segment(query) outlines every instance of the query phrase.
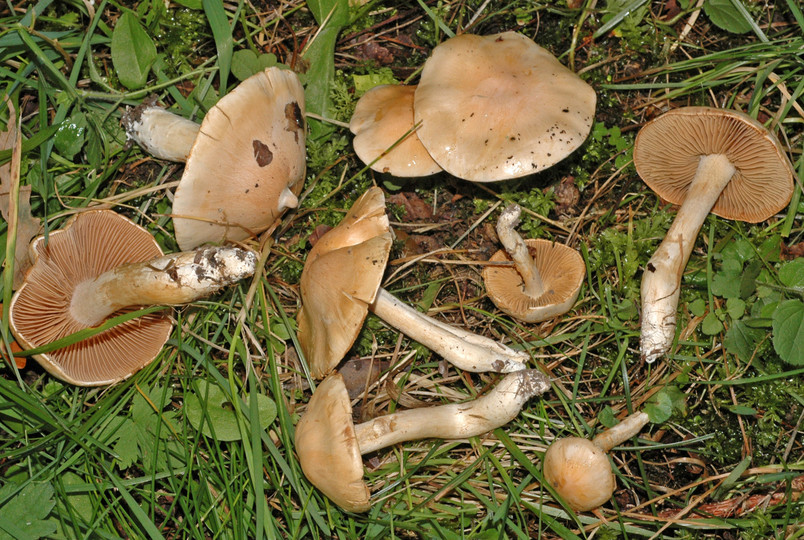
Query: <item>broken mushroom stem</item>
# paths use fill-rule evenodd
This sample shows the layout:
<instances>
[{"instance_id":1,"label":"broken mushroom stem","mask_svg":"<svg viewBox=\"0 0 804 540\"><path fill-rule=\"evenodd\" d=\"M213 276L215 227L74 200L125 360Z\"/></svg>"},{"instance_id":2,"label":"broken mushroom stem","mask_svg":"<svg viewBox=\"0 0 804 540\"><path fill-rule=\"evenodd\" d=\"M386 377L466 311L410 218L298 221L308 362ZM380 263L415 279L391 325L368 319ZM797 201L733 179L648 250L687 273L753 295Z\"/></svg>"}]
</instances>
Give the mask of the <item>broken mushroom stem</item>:
<instances>
[{"instance_id":1,"label":"broken mushroom stem","mask_svg":"<svg viewBox=\"0 0 804 540\"><path fill-rule=\"evenodd\" d=\"M520 223L521 207L516 204L511 204L502 211L498 219L496 229L499 240L514 262L516 269L523 281L523 290L528 296L538 297L544 294L545 288L539 271L524 240L514 229Z\"/></svg>"},{"instance_id":2,"label":"broken mushroom stem","mask_svg":"<svg viewBox=\"0 0 804 540\"><path fill-rule=\"evenodd\" d=\"M677 308L683 271L689 259L699 231L719 196L734 174L736 169L724 154L702 155L685 200L681 206L664 240L648 262L641 284L642 297L641 348L645 361L651 363L663 355L670 347L675 336Z\"/></svg>"},{"instance_id":3,"label":"broken mushroom stem","mask_svg":"<svg viewBox=\"0 0 804 540\"><path fill-rule=\"evenodd\" d=\"M637 435L649 421L649 417L647 413L643 412L637 412L627 416L624 420L612 427L607 429L595 436L591 441L604 452L608 452L613 448Z\"/></svg>"},{"instance_id":4,"label":"broken mushroom stem","mask_svg":"<svg viewBox=\"0 0 804 540\"><path fill-rule=\"evenodd\" d=\"M529 356L524 351L516 351L491 339L443 323L420 312L400 301L383 288L379 288L374 301L369 307L372 312L391 326L436 353L456 367L465 371L476 372L485 372L490 371L507 373L524 370Z\"/></svg>"},{"instance_id":5,"label":"broken mushroom stem","mask_svg":"<svg viewBox=\"0 0 804 540\"><path fill-rule=\"evenodd\" d=\"M515 418L528 400L549 390L550 382L544 374L534 368L507 374L486 394L472 401L400 411L383 416L355 425L356 440L362 455L402 442L429 438L444 439L463 439L483 434L506 424Z\"/></svg>"},{"instance_id":6,"label":"broken mushroom stem","mask_svg":"<svg viewBox=\"0 0 804 540\"><path fill-rule=\"evenodd\" d=\"M159 257L145 262L125 264L77 285L70 304L70 312L77 321L88 326L96 326L117 310L127 306L148 305L172 305L188 303L213 293L254 273L256 268L257 258L255 253L236 247L207 247L193 251L176 253Z\"/></svg>"}]
</instances>

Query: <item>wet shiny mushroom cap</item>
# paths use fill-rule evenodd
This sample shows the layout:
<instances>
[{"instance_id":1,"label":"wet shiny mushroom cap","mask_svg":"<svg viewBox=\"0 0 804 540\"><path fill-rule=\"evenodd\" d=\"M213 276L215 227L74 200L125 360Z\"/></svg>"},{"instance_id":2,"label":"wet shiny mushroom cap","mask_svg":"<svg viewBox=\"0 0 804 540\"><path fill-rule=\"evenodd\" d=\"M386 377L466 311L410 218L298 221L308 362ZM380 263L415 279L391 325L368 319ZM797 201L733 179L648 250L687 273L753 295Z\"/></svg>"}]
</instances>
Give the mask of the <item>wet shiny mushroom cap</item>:
<instances>
[{"instance_id":1,"label":"wet shiny mushroom cap","mask_svg":"<svg viewBox=\"0 0 804 540\"><path fill-rule=\"evenodd\" d=\"M594 90L547 51L522 34L513 31L487 36L461 34L438 45L425 63L414 97L414 119L421 124L416 134L437 163L453 176L479 182L498 181L536 173L560 161L581 145L588 135L594 118L596 97Z\"/></svg>"},{"instance_id":2,"label":"wet shiny mushroom cap","mask_svg":"<svg viewBox=\"0 0 804 540\"><path fill-rule=\"evenodd\" d=\"M97 210L84 212L72 218L62 229L50 233L48 237L38 237L31 245L31 257L34 263L24 283L13 298L10 310L10 326L17 340L28 348L40 347L88 327L71 317L70 310L73 293L77 285L123 264L147 261L163 254L155 240L146 230L112 211ZM36 360L51 374L70 383L86 386L105 385L124 379L152 361L157 355L168 338L173 324L165 314L154 313L128 321L73 345L35 356ZM124 308L116 314L121 314L137 308Z\"/></svg>"},{"instance_id":3,"label":"wet shiny mushroom cap","mask_svg":"<svg viewBox=\"0 0 804 540\"><path fill-rule=\"evenodd\" d=\"M205 115L175 195L173 210L176 238L181 249L186 251L205 243L217 243L227 240L241 240L264 231L272 225L286 208L295 207L302 187L306 168L306 133L304 92L297 75L293 71L272 67L253 75L224 97Z\"/></svg>"},{"instance_id":4,"label":"wet shiny mushroom cap","mask_svg":"<svg viewBox=\"0 0 804 540\"><path fill-rule=\"evenodd\" d=\"M751 117L738 111L707 107L684 107L669 111L646 124L638 133L634 148L634 162L638 173L647 185L662 198L674 204L681 204L686 200L687 189L695 176L701 156L720 154L725 155L736 170L710 212L727 219L735 219L754 223L763 221L783 209L790 201L793 191L793 170L778 140L760 123Z\"/></svg>"},{"instance_id":5,"label":"wet shiny mushroom cap","mask_svg":"<svg viewBox=\"0 0 804 540\"><path fill-rule=\"evenodd\" d=\"M398 177L420 177L435 174L442 170L425 149L414 130L413 101L415 86L397 85L382 85L372 88L360 97L350 122L350 129L355 136L353 143L355 152L361 160L376 171L391 174Z\"/></svg>"}]
</instances>

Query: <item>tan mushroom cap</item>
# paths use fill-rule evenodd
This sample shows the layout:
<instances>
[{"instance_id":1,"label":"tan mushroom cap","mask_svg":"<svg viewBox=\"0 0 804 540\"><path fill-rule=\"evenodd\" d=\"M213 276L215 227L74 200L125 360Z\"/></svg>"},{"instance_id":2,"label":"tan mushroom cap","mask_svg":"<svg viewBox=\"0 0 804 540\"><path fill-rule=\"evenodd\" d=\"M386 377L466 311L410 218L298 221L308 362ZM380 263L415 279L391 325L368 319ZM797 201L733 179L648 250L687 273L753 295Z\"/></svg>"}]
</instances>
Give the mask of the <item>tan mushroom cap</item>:
<instances>
[{"instance_id":1,"label":"tan mushroom cap","mask_svg":"<svg viewBox=\"0 0 804 540\"><path fill-rule=\"evenodd\" d=\"M596 97L594 90L547 51L522 34L511 31L488 36L461 34L438 45L425 63L414 99L414 119L421 124L416 134L437 163L453 176L478 182L489 182L519 177L540 171L562 160L583 143L589 133L594 117Z\"/></svg>"},{"instance_id":2,"label":"tan mushroom cap","mask_svg":"<svg viewBox=\"0 0 804 540\"><path fill-rule=\"evenodd\" d=\"M586 511L599 507L611 498L616 486L616 482L606 453L591 441L576 436L556 440L548 449L543 457L543 471L545 479L575 511Z\"/></svg>"},{"instance_id":3,"label":"tan mushroom cap","mask_svg":"<svg viewBox=\"0 0 804 540\"><path fill-rule=\"evenodd\" d=\"M534 298L524 293L522 278L514 266L486 266L483 271L483 278L489 297L499 309L517 319L529 322L538 322L567 312L576 301L585 276L585 264L581 255L570 247L543 239L526 239L525 242L543 281L545 294ZM504 250L499 250L489 260L493 262L512 261L511 256Z\"/></svg>"},{"instance_id":4,"label":"tan mushroom cap","mask_svg":"<svg viewBox=\"0 0 804 540\"><path fill-rule=\"evenodd\" d=\"M36 239L31 245L31 258L34 262L22 286L13 297L10 309L10 326L17 340L27 348L42 346L86 328L70 316L72 292L78 284L126 263L148 261L163 254L158 244L146 230L112 211L96 210L81 213L69 220L62 229ZM126 378L149 363L155 358L170 335L172 323L166 315L155 313L131 320L73 345L34 357L51 374L72 384L91 386L110 384ZM119 310L118 315L137 308Z\"/></svg>"},{"instance_id":5,"label":"tan mushroom cap","mask_svg":"<svg viewBox=\"0 0 804 540\"><path fill-rule=\"evenodd\" d=\"M352 409L345 384L340 373L332 373L318 385L295 429L295 446L303 472L310 481L314 485L341 508L354 512L366 512L369 508L370 493L363 479L363 464L352 418Z\"/></svg>"},{"instance_id":6,"label":"tan mushroom cap","mask_svg":"<svg viewBox=\"0 0 804 540\"><path fill-rule=\"evenodd\" d=\"M373 303L380 285L390 251L393 237L385 210L385 200L381 189L373 186L357 200L339 224L319 239L308 254L300 281L302 306L298 313L298 339L313 376L319 378L325 376L341 361L356 339L368 311L369 304Z\"/></svg>"},{"instance_id":7,"label":"tan mushroom cap","mask_svg":"<svg viewBox=\"0 0 804 540\"><path fill-rule=\"evenodd\" d=\"M249 77L223 98L205 115L176 193L173 208L176 239L181 249L186 251L205 243L217 243L227 240L241 240L266 230L278 219L284 209L298 204L295 198L301 191L306 169L306 137L304 92L297 75L291 71L273 67Z\"/></svg>"},{"instance_id":8,"label":"tan mushroom cap","mask_svg":"<svg viewBox=\"0 0 804 540\"><path fill-rule=\"evenodd\" d=\"M756 223L764 220L783 209L790 201L793 191L793 170L779 142L761 123L741 112L708 107L684 107L669 111L644 125L638 133L634 147L634 161L638 174L660 197L674 204L682 204L686 198L687 188L695 176L701 156L719 154L725 155L737 170L711 209L713 213L724 218Z\"/></svg>"},{"instance_id":9,"label":"tan mushroom cap","mask_svg":"<svg viewBox=\"0 0 804 540\"><path fill-rule=\"evenodd\" d=\"M395 85L380 85L369 90L359 99L350 122L350 130L355 135L353 146L358 157L376 171L391 174L398 177L420 177L435 174L442 170L423 146L414 130L413 101L415 86Z\"/></svg>"}]
</instances>

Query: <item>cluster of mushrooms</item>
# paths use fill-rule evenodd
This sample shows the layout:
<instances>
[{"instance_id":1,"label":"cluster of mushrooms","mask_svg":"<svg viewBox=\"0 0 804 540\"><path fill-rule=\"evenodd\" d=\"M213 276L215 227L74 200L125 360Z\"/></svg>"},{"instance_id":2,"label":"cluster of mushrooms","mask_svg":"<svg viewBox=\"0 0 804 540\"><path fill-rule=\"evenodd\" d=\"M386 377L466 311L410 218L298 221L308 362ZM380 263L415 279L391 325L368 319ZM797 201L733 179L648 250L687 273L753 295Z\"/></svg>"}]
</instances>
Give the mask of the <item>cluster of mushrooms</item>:
<instances>
[{"instance_id":1,"label":"cluster of mushrooms","mask_svg":"<svg viewBox=\"0 0 804 540\"><path fill-rule=\"evenodd\" d=\"M303 88L294 72L273 67L248 78L213 107L199 125L148 102L127 112L123 121L130 138L159 158L187 163L173 199L173 222L180 253L165 256L147 230L109 210L82 211L61 229L31 243L32 268L11 304L11 328L20 343L33 350L144 306L184 304L257 272L257 255L244 246L220 246L244 241L270 228L288 208L296 207L305 175L305 113ZM296 428L295 447L307 478L339 507L356 512L366 512L371 504L361 456L400 442L422 438L461 439L486 433L513 420L527 401L550 390L550 381L537 369L527 369L529 354L429 317L399 301L381 286L393 239L382 191L374 186L356 200L339 225L322 236L308 253L300 283L301 306L297 314L299 346L313 378L319 381ZM374 170L402 177L427 176L441 171L474 182L495 182L539 172L565 158L585 141L594 120L595 91L544 49L519 33L506 32L489 36L462 34L439 44L425 63L418 86L390 85L375 87L360 98L350 125L357 155ZM685 107L668 112L645 125L637 136L633 156L638 173L662 198L681 206L669 233L647 265L642 284L641 353L648 363L666 354L673 343L681 277L706 214L754 222L765 220L787 205L793 192L793 170L779 142L757 121L739 112L703 107ZM472 401L397 412L354 425L348 391L337 368L355 342L369 311L463 371L501 373L494 389ZM579 253L559 243L521 237L515 230L522 209L512 204L499 217L496 232L503 247L482 271L488 294L501 311L529 323L566 313L576 301L587 270ZM107 385L128 377L154 358L172 332L172 321L165 311L149 311L72 345L34 356L52 375L78 385ZM543 456L544 478L575 511L593 510L611 497L615 483L606 451L639 433L649 419L640 411L591 440L571 438L556 441Z\"/></svg>"}]
</instances>

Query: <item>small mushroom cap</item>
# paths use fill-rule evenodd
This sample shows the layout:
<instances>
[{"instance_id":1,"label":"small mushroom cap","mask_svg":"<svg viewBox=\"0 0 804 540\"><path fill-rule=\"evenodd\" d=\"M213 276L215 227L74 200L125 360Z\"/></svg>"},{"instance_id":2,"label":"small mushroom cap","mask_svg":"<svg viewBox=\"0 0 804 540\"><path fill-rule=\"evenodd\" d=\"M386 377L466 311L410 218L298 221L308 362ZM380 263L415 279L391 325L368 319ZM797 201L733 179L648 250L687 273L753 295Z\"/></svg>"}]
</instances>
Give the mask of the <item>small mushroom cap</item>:
<instances>
[{"instance_id":1,"label":"small mushroom cap","mask_svg":"<svg viewBox=\"0 0 804 540\"><path fill-rule=\"evenodd\" d=\"M525 243L543 281L545 293L538 297L532 297L524 293L522 279L515 267L491 266L485 267L482 273L488 296L500 310L517 319L527 322L539 322L567 312L576 301L584 279L586 270L584 260L577 251L567 246L542 239L526 239ZM499 250L489 260L493 262L511 261L511 256L504 250Z\"/></svg>"},{"instance_id":2,"label":"small mushroom cap","mask_svg":"<svg viewBox=\"0 0 804 540\"><path fill-rule=\"evenodd\" d=\"M298 313L298 339L312 374L316 378L324 377L341 361L356 339L368 311L369 304L373 303L380 285L390 251L393 237L385 210L384 194L380 188L372 187L356 201L340 223L321 237L308 254L300 281L302 306Z\"/></svg>"},{"instance_id":3,"label":"small mushroom cap","mask_svg":"<svg viewBox=\"0 0 804 540\"><path fill-rule=\"evenodd\" d=\"M306 146L305 105L303 89L295 72L272 67L249 77L218 102L205 116L175 195L173 210L176 239L182 251L187 251L205 243L217 243L227 240L242 240L268 229L287 207L296 205L295 197L300 193L305 175Z\"/></svg>"},{"instance_id":4,"label":"small mushroom cap","mask_svg":"<svg viewBox=\"0 0 804 540\"><path fill-rule=\"evenodd\" d=\"M562 160L583 143L589 133L594 117L596 97L594 90L547 51L522 34L510 31L488 36L463 34L447 40L436 47L424 66L414 99L414 121L421 124L416 134L436 162L453 176L478 182L489 182L519 177L540 171Z\"/></svg>"},{"instance_id":5,"label":"small mushroom cap","mask_svg":"<svg viewBox=\"0 0 804 540\"><path fill-rule=\"evenodd\" d=\"M354 512L366 512L369 508L370 493L363 479L363 464L352 418L352 409L343 377L337 372L330 375L318 385L295 429L295 446L302 469L309 481L341 508Z\"/></svg>"},{"instance_id":6,"label":"small mushroom cap","mask_svg":"<svg viewBox=\"0 0 804 540\"><path fill-rule=\"evenodd\" d=\"M350 129L355 136L353 143L356 154L364 163L369 164L373 170L401 177L422 177L438 173L442 170L429 154L414 131L413 101L415 86L393 85L380 85L369 90L359 99L350 122Z\"/></svg>"},{"instance_id":7,"label":"small mushroom cap","mask_svg":"<svg viewBox=\"0 0 804 540\"><path fill-rule=\"evenodd\" d=\"M608 459L605 453L589 440L577 437L570 437L556 440L547 450L543 459L543 471L545 479L575 511L587 511L599 507L611 498L616 486L616 482Z\"/></svg>"},{"instance_id":8,"label":"small mushroom cap","mask_svg":"<svg viewBox=\"0 0 804 540\"><path fill-rule=\"evenodd\" d=\"M790 201L793 191L793 169L779 142L761 123L741 112L708 107L684 107L669 111L644 125L637 135L633 152L636 169L642 180L662 198L674 204L683 204L688 187L694 177L701 155L724 154L737 170L714 205L712 212L720 217L756 223L763 221L783 209Z\"/></svg>"},{"instance_id":9,"label":"small mushroom cap","mask_svg":"<svg viewBox=\"0 0 804 540\"><path fill-rule=\"evenodd\" d=\"M22 286L13 297L10 309L10 326L18 341L27 348L40 347L88 327L71 318L70 309L73 290L80 283L126 263L143 262L162 255L159 245L146 230L112 211L95 210L81 213L70 219L62 229L36 239L31 244L31 258L34 262ZM73 345L35 356L36 360L51 374L70 383L85 386L106 385L125 379L152 361L157 355L168 338L172 328L171 320L164 314L154 313L128 321ZM118 310L117 316L137 308Z\"/></svg>"}]
</instances>

